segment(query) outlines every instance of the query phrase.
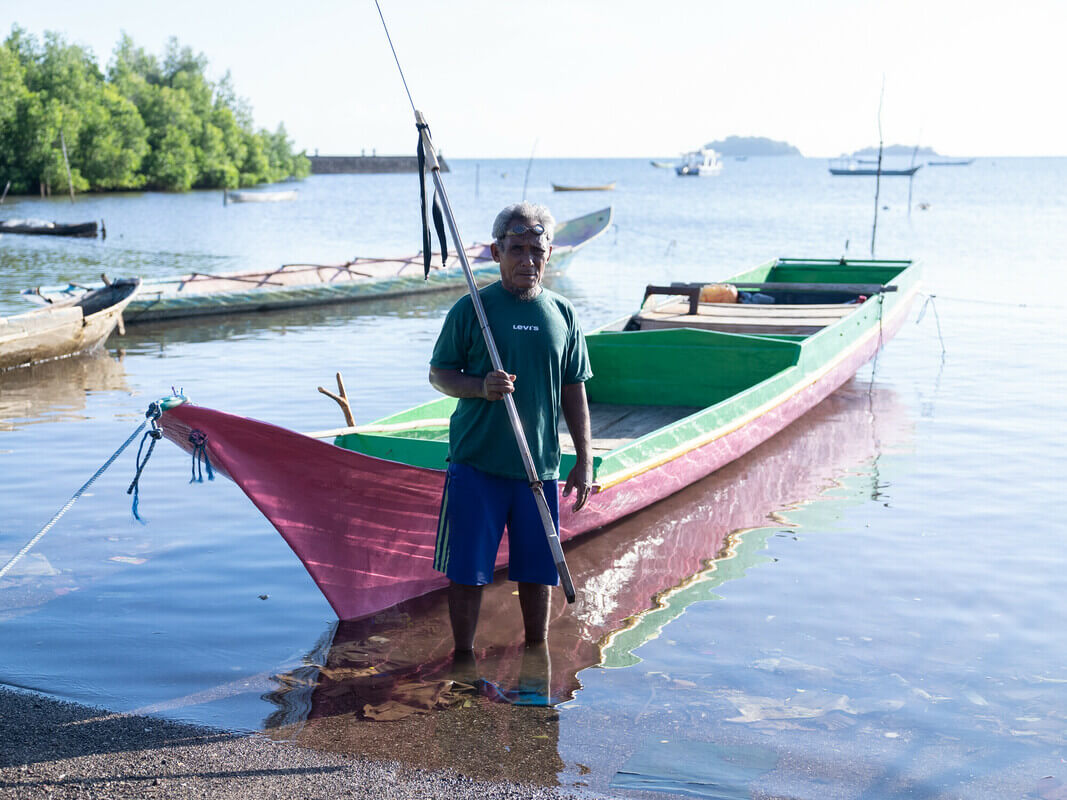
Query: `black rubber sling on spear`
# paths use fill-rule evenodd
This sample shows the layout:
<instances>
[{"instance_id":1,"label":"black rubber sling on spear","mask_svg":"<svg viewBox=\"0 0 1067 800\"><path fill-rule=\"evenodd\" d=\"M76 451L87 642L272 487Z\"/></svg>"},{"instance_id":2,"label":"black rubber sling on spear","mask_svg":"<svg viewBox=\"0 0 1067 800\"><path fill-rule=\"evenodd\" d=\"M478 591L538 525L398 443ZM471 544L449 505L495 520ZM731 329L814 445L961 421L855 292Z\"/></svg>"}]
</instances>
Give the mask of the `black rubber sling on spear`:
<instances>
[{"instance_id":1,"label":"black rubber sling on spear","mask_svg":"<svg viewBox=\"0 0 1067 800\"><path fill-rule=\"evenodd\" d=\"M428 279L431 266L431 237L427 215L426 187L425 183L426 161L424 145L420 129L420 135L417 147L417 155L420 190L423 250L424 279ZM432 214L434 225L440 245L442 262L442 268L446 267L448 255L442 208L438 193L435 186L432 205ZM434 163L438 162L435 156Z\"/></svg>"}]
</instances>

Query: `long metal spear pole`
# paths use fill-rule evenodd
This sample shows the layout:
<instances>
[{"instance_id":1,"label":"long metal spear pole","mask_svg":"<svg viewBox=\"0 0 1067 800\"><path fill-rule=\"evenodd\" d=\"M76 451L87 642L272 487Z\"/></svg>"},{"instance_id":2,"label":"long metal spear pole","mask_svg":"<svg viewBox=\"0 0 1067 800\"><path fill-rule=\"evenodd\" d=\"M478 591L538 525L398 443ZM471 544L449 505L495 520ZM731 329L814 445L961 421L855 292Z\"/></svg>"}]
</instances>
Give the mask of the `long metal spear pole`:
<instances>
[{"instance_id":1,"label":"long metal spear pole","mask_svg":"<svg viewBox=\"0 0 1067 800\"><path fill-rule=\"evenodd\" d=\"M491 332L480 296L440 174L440 166L423 113L415 110L416 126L420 133L427 162L431 170L435 187L441 200L445 217L467 281L469 291L494 370L504 371L501 359ZM503 399L538 510L542 520L547 540L568 602L575 602L575 590L556 529L532 457L514 399L510 394L505 394Z\"/></svg>"}]
</instances>

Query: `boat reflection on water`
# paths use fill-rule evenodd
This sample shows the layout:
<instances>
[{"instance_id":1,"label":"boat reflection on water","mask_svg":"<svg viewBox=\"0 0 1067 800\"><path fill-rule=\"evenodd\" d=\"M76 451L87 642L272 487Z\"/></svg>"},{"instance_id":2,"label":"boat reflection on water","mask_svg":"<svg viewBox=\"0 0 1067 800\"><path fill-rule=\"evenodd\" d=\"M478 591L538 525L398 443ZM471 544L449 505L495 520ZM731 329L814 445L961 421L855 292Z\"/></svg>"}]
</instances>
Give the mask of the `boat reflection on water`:
<instances>
[{"instance_id":1,"label":"boat reflection on water","mask_svg":"<svg viewBox=\"0 0 1067 800\"><path fill-rule=\"evenodd\" d=\"M34 423L82 419L88 393L103 391L118 391L129 392L122 356L117 357L103 350L88 354L69 357L0 372L0 431L16 429Z\"/></svg>"},{"instance_id":2,"label":"boat reflection on water","mask_svg":"<svg viewBox=\"0 0 1067 800\"><path fill-rule=\"evenodd\" d=\"M554 783L561 764L557 750L559 711L552 706L569 699L581 688L580 671L595 665L624 666L637 660L632 650L655 635L690 602L708 595L685 591L697 584L721 584L761 562L766 536L746 536L746 531L784 523L777 516L804 502L860 502L877 496L877 462L881 454L911 440L911 425L892 390L852 381L775 437L715 474L615 525L577 540L567 548L567 559L579 594L571 607L555 592L548 650L525 647L515 585L503 580L486 587L473 661L454 664L446 594L438 591L365 618L336 623L298 670L274 677L278 688L264 696L278 707L263 725L270 735L316 748L402 761L424 767L452 767L472 777ZM863 493L845 497L826 490L839 487L838 479L849 474L866 476Z\"/></svg>"}]
</instances>

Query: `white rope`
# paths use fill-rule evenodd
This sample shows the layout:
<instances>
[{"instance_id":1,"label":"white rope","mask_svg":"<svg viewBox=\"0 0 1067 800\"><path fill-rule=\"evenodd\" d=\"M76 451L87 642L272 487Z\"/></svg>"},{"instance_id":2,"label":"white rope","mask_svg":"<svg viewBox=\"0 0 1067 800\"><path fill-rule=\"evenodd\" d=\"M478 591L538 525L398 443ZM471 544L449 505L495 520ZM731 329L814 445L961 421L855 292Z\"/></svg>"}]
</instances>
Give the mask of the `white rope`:
<instances>
[{"instance_id":1,"label":"white rope","mask_svg":"<svg viewBox=\"0 0 1067 800\"><path fill-rule=\"evenodd\" d=\"M81 486L67 502L35 536L27 542L23 548L0 569L0 579L37 544L43 537L74 504L90 486L94 483L141 432L149 422L147 418L84 485Z\"/></svg>"}]
</instances>

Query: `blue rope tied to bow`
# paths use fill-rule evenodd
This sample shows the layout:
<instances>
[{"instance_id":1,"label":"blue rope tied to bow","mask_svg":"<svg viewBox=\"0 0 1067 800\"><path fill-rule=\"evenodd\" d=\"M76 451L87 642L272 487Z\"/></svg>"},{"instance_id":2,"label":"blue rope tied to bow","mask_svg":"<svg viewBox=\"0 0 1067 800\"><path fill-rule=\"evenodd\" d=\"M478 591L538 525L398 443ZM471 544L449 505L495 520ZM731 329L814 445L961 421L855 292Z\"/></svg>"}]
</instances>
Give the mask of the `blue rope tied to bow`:
<instances>
[{"instance_id":1,"label":"blue rope tied to bow","mask_svg":"<svg viewBox=\"0 0 1067 800\"><path fill-rule=\"evenodd\" d=\"M199 430L193 430L188 437L193 446L192 455L192 476L190 482L203 482L203 469L201 461L206 468L209 481L214 481L214 476L206 446L208 436Z\"/></svg>"},{"instance_id":2,"label":"blue rope tied to bow","mask_svg":"<svg viewBox=\"0 0 1067 800\"><path fill-rule=\"evenodd\" d=\"M145 414L150 428L142 436L135 461L136 467L135 475L126 493L133 495L132 506L132 512L135 519L144 525L144 521L138 514L139 494L139 480L157 442L163 435L157 423L162 411L158 403L152 403ZM141 457L145 441L152 439L142 461Z\"/></svg>"}]
</instances>

